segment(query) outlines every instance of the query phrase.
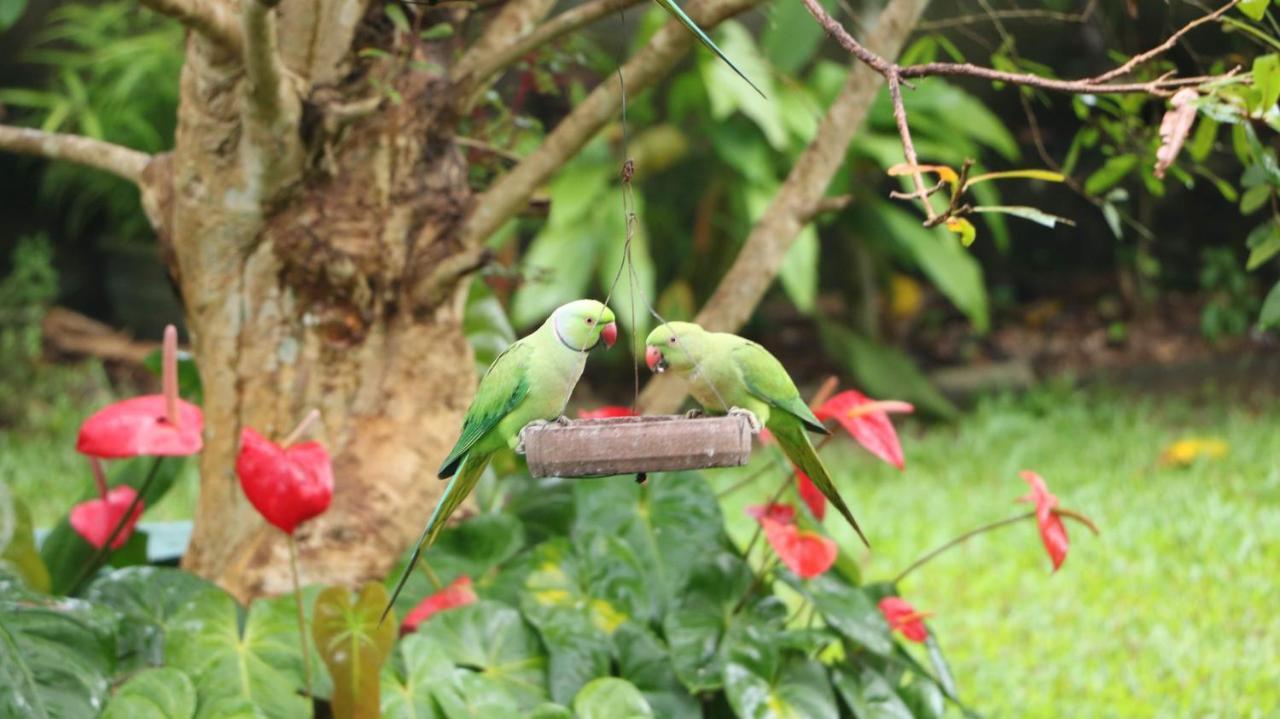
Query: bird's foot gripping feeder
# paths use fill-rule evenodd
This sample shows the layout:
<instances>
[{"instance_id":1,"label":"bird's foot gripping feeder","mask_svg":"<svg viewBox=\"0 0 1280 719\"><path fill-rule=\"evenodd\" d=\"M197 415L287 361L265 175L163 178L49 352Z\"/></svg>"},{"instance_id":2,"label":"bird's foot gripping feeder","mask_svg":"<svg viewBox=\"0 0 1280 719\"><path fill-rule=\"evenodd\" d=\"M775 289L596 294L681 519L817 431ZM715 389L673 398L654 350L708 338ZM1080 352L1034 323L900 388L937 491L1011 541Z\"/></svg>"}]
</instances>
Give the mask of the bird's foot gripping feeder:
<instances>
[{"instance_id":1,"label":"bird's foot gripping feeder","mask_svg":"<svg viewBox=\"0 0 1280 719\"><path fill-rule=\"evenodd\" d=\"M752 429L747 418L741 415L691 418L678 415L657 415L571 421L568 425L548 424L526 427L521 435L529 470L534 477L584 477L742 466L748 463L752 446Z\"/></svg>"}]
</instances>

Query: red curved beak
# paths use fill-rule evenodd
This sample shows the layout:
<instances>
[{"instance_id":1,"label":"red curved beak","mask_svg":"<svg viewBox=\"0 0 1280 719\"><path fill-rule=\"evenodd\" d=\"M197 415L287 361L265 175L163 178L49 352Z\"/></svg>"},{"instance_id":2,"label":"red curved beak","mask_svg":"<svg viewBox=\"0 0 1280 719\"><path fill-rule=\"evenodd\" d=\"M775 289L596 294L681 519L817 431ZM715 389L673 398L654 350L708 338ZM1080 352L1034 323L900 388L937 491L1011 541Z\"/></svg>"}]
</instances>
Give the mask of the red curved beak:
<instances>
[{"instance_id":1,"label":"red curved beak","mask_svg":"<svg viewBox=\"0 0 1280 719\"><path fill-rule=\"evenodd\" d=\"M662 358L661 352L655 346L647 346L645 358L647 365L651 371L657 372L658 365Z\"/></svg>"},{"instance_id":2,"label":"red curved beak","mask_svg":"<svg viewBox=\"0 0 1280 719\"><path fill-rule=\"evenodd\" d=\"M618 330L615 322L611 322L601 327L601 337L607 348L611 348L615 343L617 339Z\"/></svg>"}]
</instances>

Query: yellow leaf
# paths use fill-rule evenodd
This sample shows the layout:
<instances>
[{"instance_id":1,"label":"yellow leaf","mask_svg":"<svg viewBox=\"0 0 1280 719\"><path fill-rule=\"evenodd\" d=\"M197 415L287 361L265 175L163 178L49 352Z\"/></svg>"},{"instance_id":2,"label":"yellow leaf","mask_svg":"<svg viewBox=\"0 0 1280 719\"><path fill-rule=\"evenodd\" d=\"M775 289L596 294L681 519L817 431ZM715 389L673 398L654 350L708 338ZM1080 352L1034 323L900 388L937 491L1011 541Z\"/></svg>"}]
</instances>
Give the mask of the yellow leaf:
<instances>
[{"instance_id":1,"label":"yellow leaf","mask_svg":"<svg viewBox=\"0 0 1280 719\"><path fill-rule=\"evenodd\" d=\"M901 163L888 168L887 173L891 176L897 176L909 174L917 170L923 173L932 173L937 175L941 179L954 186L959 182L959 176L953 169L948 166L942 165L913 165L906 163Z\"/></svg>"},{"instance_id":2,"label":"yellow leaf","mask_svg":"<svg viewBox=\"0 0 1280 719\"><path fill-rule=\"evenodd\" d=\"M619 611L608 601L601 599L592 599L590 603L591 618L593 625L610 636L628 619L628 615Z\"/></svg>"},{"instance_id":3,"label":"yellow leaf","mask_svg":"<svg viewBox=\"0 0 1280 719\"><path fill-rule=\"evenodd\" d=\"M946 221L946 228L958 235L963 246L967 247L971 246L976 237L976 228L967 219L952 217Z\"/></svg>"},{"instance_id":4,"label":"yellow leaf","mask_svg":"<svg viewBox=\"0 0 1280 719\"><path fill-rule=\"evenodd\" d=\"M1213 459L1219 459L1225 456L1229 450L1229 444L1220 438L1193 438L1180 439L1167 447L1160 455L1160 464L1167 466L1188 466L1200 458Z\"/></svg>"}]
</instances>

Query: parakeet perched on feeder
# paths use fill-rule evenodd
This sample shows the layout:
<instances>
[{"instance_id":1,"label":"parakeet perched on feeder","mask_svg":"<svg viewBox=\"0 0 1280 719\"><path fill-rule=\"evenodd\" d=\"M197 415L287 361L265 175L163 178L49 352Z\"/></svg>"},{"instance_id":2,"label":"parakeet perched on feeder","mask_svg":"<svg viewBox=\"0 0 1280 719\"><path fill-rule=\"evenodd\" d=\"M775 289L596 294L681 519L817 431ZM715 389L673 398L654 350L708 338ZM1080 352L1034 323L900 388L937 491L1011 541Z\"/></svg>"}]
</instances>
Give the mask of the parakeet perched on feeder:
<instances>
[{"instance_id":1,"label":"parakeet perched on feeder","mask_svg":"<svg viewBox=\"0 0 1280 719\"><path fill-rule=\"evenodd\" d=\"M655 328L646 339L646 364L658 374L670 368L687 380L691 394L707 412L715 414L750 413L757 430L761 424L769 429L789 459L810 477L814 484L845 518L865 544L869 545L852 513L838 493L829 474L806 434L806 430L822 434L830 434L801 398L795 385L780 362L760 345L732 334L708 332L697 324L671 321Z\"/></svg>"},{"instance_id":2,"label":"parakeet perched on feeder","mask_svg":"<svg viewBox=\"0 0 1280 719\"><path fill-rule=\"evenodd\" d=\"M593 300L578 300L558 307L537 330L512 344L495 359L482 378L464 419L459 439L440 467L438 475L441 479L452 477L434 510L388 605L389 609L413 568L422 549L432 544L450 516L475 487L492 455L500 449L517 447L522 429L529 425L548 422L560 418L585 366L587 353L601 342L611 348L618 337L614 314L606 305Z\"/></svg>"}]
</instances>

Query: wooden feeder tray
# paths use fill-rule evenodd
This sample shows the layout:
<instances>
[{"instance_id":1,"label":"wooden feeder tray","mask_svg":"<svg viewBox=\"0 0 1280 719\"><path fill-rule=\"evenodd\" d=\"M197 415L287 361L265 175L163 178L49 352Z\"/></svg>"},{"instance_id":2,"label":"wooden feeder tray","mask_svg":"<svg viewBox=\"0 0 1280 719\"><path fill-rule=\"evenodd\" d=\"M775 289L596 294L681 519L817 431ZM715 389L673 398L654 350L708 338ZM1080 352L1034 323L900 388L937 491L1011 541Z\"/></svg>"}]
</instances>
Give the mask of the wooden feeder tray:
<instances>
[{"instance_id":1,"label":"wooden feeder tray","mask_svg":"<svg viewBox=\"0 0 1280 719\"><path fill-rule=\"evenodd\" d=\"M524 436L524 448L529 470L534 477L584 477L742 466L749 461L752 445L752 431L745 416L726 416L690 418L680 415L656 415L570 421L568 425L550 424L526 429Z\"/></svg>"}]
</instances>

